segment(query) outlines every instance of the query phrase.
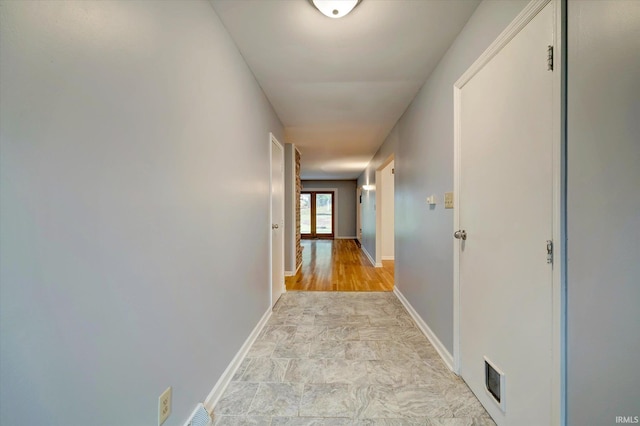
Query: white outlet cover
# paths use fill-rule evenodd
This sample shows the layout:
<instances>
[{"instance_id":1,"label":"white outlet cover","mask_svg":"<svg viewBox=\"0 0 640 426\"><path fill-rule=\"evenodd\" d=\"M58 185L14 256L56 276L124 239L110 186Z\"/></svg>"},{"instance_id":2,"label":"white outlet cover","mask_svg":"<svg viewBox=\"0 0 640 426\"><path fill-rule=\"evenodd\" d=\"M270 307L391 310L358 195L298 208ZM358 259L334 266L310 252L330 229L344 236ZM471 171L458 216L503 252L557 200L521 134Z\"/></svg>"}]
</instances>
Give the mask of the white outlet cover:
<instances>
[{"instance_id":1,"label":"white outlet cover","mask_svg":"<svg viewBox=\"0 0 640 426\"><path fill-rule=\"evenodd\" d=\"M172 388L168 387L159 397L158 410L158 426L162 425L171 413L171 408Z\"/></svg>"},{"instance_id":2,"label":"white outlet cover","mask_svg":"<svg viewBox=\"0 0 640 426\"><path fill-rule=\"evenodd\" d=\"M445 208L451 209L452 207L453 209L453 201L454 203L453 196L453 192L447 192L444 197L445 199Z\"/></svg>"}]
</instances>

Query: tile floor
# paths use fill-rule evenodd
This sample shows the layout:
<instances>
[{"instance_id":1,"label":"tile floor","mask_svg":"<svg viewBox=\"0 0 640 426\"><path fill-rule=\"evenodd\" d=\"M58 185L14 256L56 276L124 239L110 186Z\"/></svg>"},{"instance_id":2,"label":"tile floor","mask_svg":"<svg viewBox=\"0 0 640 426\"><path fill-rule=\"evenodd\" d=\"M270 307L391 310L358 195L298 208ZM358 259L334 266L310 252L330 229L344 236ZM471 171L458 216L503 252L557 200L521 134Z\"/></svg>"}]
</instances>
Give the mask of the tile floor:
<instances>
[{"instance_id":1,"label":"tile floor","mask_svg":"<svg viewBox=\"0 0 640 426\"><path fill-rule=\"evenodd\" d=\"M287 292L279 301L272 316L251 349L215 408L215 425L294 425L298 426L333 425L471 425L486 426L495 424L463 381L448 369L393 293Z\"/></svg>"}]
</instances>

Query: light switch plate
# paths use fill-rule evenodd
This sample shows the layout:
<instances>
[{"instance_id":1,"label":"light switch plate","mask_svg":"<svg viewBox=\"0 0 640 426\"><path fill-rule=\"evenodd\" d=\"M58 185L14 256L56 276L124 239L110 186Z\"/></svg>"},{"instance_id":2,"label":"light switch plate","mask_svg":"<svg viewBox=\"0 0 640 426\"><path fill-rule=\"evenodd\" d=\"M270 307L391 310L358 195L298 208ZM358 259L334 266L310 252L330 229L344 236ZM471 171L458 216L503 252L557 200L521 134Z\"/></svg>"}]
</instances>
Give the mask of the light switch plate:
<instances>
[{"instance_id":1,"label":"light switch plate","mask_svg":"<svg viewBox=\"0 0 640 426\"><path fill-rule=\"evenodd\" d=\"M444 200L445 205L445 209L451 209L454 207L453 192L446 192L444 196L445 202Z\"/></svg>"}]
</instances>

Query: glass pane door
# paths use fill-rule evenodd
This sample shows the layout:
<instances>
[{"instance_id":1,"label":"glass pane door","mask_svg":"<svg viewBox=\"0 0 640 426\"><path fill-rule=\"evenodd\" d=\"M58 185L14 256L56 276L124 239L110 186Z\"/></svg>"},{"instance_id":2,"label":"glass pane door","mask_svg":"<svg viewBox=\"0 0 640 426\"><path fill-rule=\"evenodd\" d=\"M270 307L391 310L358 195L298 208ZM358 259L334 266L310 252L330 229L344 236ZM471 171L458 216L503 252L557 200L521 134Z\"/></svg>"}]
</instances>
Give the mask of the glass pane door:
<instances>
[{"instance_id":1,"label":"glass pane door","mask_svg":"<svg viewBox=\"0 0 640 426\"><path fill-rule=\"evenodd\" d=\"M334 194L330 191L303 191L300 197L300 230L302 238L334 238L334 205L333 200Z\"/></svg>"},{"instance_id":2,"label":"glass pane door","mask_svg":"<svg viewBox=\"0 0 640 426\"><path fill-rule=\"evenodd\" d=\"M301 193L300 200L300 231L302 235L311 235L311 200L312 198L310 193Z\"/></svg>"},{"instance_id":3,"label":"glass pane door","mask_svg":"<svg viewBox=\"0 0 640 426\"><path fill-rule=\"evenodd\" d=\"M315 193L315 202L316 210L315 208L316 224L316 234L327 235L333 235L333 193Z\"/></svg>"}]
</instances>

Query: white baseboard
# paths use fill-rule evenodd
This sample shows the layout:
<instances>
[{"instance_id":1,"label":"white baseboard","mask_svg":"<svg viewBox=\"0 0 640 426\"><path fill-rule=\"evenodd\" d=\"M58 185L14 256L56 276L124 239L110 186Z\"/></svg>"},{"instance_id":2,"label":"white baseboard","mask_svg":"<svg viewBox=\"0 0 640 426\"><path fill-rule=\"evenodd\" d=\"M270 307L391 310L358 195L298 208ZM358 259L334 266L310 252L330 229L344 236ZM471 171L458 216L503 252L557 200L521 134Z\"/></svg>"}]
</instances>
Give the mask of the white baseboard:
<instances>
[{"instance_id":1,"label":"white baseboard","mask_svg":"<svg viewBox=\"0 0 640 426\"><path fill-rule=\"evenodd\" d=\"M394 260L394 256L382 256L382 260Z\"/></svg>"},{"instance_id":2,"label":"white baseboard","mask_svg":"<svg viewBox=\"0 0 640 426\"><path fill-rule=\"evenodd\" d=\"M271 306L265 313L223 373L205 400L204 405L206 409L209 413L213 413L213 409L231 381L238 368L247 354L250 348L257 338L271 316L272 312Z\"/></svg>"},{"instance_id":3,"label":"white baseboard","mask_svg":"<svg viewBox=\"0 0 640 426\"><path fill-rule=\"evenodd\" d=\"M372 257L368 252L364 246L365 245L361 245L361 248L364 253L370 262L373 266L377 266L374 259Z\"/></svg>"},{"instance_id":4,"label":"white baseboard","mask_svg":"<svg viewBox=\"0 0 640 426\"><path fill-rule=\"evenodd\" d=\"M407 310L420 329L434 347L445 363L450 370L455 372L454 368L453 357L446 348L412 306L400 291L397 286L394 286L394 292L398 298Z\"/></svg>"},{"instance_id":5,"label":"white baseboard","mask_svg":"<svg viewBox=\"0 0 640 426\"><path fill-rule=\"evenodd\" d=\"M351 239L353 240L357 238L354 236L337 236L333 238L336 239Z\"/></svg>"},{"instance_id":6,"label":"white baseboard","mask_svg":"<svg viewBox=\"0 0 640 426\"><path fill-rule=\"evenodd\" d=\"M301 263L297 265L295 272L285 270L285 276L288 277L294 276L297 275L297 274L300 269L302 265L302 263Z\"/></svg>"}]
</instances>

